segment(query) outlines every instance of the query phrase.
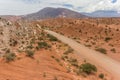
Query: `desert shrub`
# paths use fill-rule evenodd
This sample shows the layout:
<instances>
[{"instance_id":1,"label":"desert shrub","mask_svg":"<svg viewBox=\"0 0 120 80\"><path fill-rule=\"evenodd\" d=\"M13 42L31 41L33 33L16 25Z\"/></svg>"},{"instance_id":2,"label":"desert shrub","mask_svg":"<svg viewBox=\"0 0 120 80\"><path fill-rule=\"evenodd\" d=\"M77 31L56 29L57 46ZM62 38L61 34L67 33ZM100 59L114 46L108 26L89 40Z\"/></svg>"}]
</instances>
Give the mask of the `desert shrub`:
<instances>
[{"instance_id":1,"label":"desert shrub","mask_svg":"<svg viewBox=\"0 0 120 80\"><path fill-rule=\"evenodd\" d=\"M68 56L64 55L60 58L63 60L69 59L68 58Z\"/></svg>"},{"instance_id":2,"label":"desert shrub","mask_svg":"<svg viewBox=\"0 0 120 80\"><path fill-rule=\"evenodd\" d=\"M45 48L47 48L52 47L45 42L38 42L38 47L37 45L36 49Z\"/></svg>"},{"instance_id":3,"label":"desert shrub","mask_svg":"<svg viewBox=\"0 0 120 80\"><path fill-rule=\"evenodd\" d=\"M34 52L29 50L26 51L26 56L31 57L35 56L34 55Z\"/></svg>"},{"instance_id":4,"label":"desert shrub","mask_svg":"<svg viewBox=\"0 0 120 80\"><path fill-rule=\"evenodd\" d=\"M43 37L39 37L38 40L43 40Z\"/></svg>"},{"instance_id":5,"label":"desert shrub","mask_svg":"<svg viewBox=\"0 0 120 80\"><path fill-rule=\"evenodd\" d=\"M52 56L50 57L54 59L56 57Z\"/></svg>"},{"instance_id":6,"label":"desert shrub","mask_svg":"<svg viewBox=\"0 0 120 80\"><path fill-rule=\"evenodd\" d=\"M113 38L107 37L105 39L106 43L107 42Z\"/></svg>"},{"instance_id":7,"label":"desert shrub","mask_svg":"<svg viewBox=\"0 0 120 80\"><path fill-rule=\"evenodd\" d=\"M74 49L70 48L68 50L63 53L67 55L68 55L68 54L73 52L73 50Z\"/></svg>"},{"instance_id":8,"label":"desert shrub","mask_svg":"<svg viewBox=\"0 0 120 80\"><path fill-rule=\"evenodd\" d=\"M16 46L18 44L17 40L11 39L8 41L10 42L10 46Z\"/></svg>"},{"instance_id":9,"label":"desert shrub","mask_svg":"<svg viewBox=\"0 0 120 80\"><path fill-rule=\"evenodd\" d=\"M107 53L106 49L102 48L99 48L95 49L95 50L100 52L104 54L108 54Z\"/></svg>"},{"instance_id":10,"label":"desert shrub","mask_svg":"<svg viewBox=\"0 0 120 80\"><path fill-rule=\"evenodd\" d=\"M116 51L114 47L113 49L110 50L115 53L116 53Z\"/></svg>"},{"instance_id":11,"label":"desert shrub","mask_svg":"<svg viewBox=\"0 0 120 80\"><path fill-rule=\"evenodd\" d=\"M78 63L77 59L71 58L68 60L72 66L78 67Z\"/></svg>"},{"instance_id":12,"label":"desert shrub","mask_svg":"<svg viewBox=\"0 0 120 80\"><path fill-rule=\"evenodd\" d=\"M16 56L15 53L8 53L4 56L5 58L5 59L7 62L14 61Z\"/></svg>"},{"instance_id":13,"label":"desert shrub","mask_svg":"<svg viewBox=\"0 0 120 80\"><path fill-rule=\"evenodd\" d=\"M8 50L6 47L5 51L6 53L10 53L11 52L9 48Z\"/></svg>"},{"instance_id":14,"label":"desert shrub","mask_svg":"<svg viewBox=\"0 0 120 80\"><path fill-rule=\"evenodd\" d=\"M97 72L97 70L96 66L89 63L83 63L85 64L81 64L80 67L80 73L81 71L87 74L91 74L93 72Z\"/></svg>"},{"instance_id":15,"label":"desert shrub","mask_svg":"<svg viewBox=\"0 0 120 80\"><path fill-rule=\"evenodd\" d=\"M52 58L58 62L60 62L60 60L54 56L51 56L51 58Z\"/></svg>"},{"instance_id":16,"label":"desert shrub","mask_svg":"<svg viewBox=\"0 0 120 80\"><path fill-rule=\"evenodd\" d=\"M57 58L54 59L58 62L59 62L61 61Z\"/></svg>"},{"instance_id":17,"label":"desert shrub","mask_svg":"<svg viewBox=\"0 0 120 80\"><path fill-rule=\"evenodd\" d=\"M27 48L31 49L35 48L31 45L27 46Z\"/></svg>"},{"instance_id":18,"label":"desert shrub","mask_svg":"<svg viewBox=\"0 0 120 80\"><path fill-rule=\"evenodd\" d=\"M91 45L87 44L89 45L84 45L87 47L91 47Z\"/></svg>"},{"instance_id":19,"label":"desert shrub","mask_svg":"<svg viewBox=\"0 0 120 80\"><path fill-rule=\"evenodd\" d=\"M33 39L35 38L31 39L30 43L33 44L35 43L35 39Z\"/></svg>"},{"instance_id":20,"label":"desert shrub","mask_svg":"<svg viewBox=\"0 0 120 80\"><path fill-rule=\"evenodd\" d=\"M13 46L16 46L18 43L15 39L13 42Z\"/></svg>"},{"instance_id":21,"label":"desert shrub","mask_svg":"<svg viewBox=\"0 0 120 80\"><path fill-rule=\"evenodd\" d=\"M57 41L59 40L55 37L49 34L47 35L50 41Z\"/></svg>"},{"instance_id":22,"label":"desert shrub","mask_svg":"<svg viewBox=\"0 0 120 80\"><path fill-rule=\"evenodd\" d=\"M102 72L100 75L99 73L99 78L103 79L104 78L104 74Z\"/></svg>"}]
</instances>

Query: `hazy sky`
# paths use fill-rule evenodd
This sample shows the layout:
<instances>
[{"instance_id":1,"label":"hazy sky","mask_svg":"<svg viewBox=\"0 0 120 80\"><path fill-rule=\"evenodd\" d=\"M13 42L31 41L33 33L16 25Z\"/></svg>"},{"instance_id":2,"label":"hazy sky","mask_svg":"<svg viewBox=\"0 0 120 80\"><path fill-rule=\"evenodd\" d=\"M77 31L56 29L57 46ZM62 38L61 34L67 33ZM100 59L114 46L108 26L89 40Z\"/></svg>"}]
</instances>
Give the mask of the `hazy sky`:
<instances>
[{"instance_id":1,"label":"hazy sky","mask_svg":"<svg viewBox=\"0 0 120 80\"><path fill-rule=\"evenodd\" d=\"M19 15L31 13L36 12L45 7L62 7L67 8L80 12L93 12L99 10L112 10L120 12L120 0L0 0L0 15Z\"/></svg>"}]
</instances>

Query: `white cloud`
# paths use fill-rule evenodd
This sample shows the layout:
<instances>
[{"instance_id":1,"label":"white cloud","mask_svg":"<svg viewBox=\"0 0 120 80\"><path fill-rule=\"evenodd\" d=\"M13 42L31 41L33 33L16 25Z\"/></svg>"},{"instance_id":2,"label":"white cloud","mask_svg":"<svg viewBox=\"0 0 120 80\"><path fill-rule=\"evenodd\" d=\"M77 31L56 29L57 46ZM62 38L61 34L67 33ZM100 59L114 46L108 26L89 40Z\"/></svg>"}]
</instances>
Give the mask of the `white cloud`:
<instances>
[{"instance_id":1,"label":"white cloud","mask_svg":"<svg viewBox=\"0 0 120 80\"><path fill-rule=\"evenodd\" d=\"M0 0L0 14L3 15L11 15L11 14L15 15L19 15L31 13L35 12L45 7L63 7L71 9L76 11L83 12L92 12L98 10L114 10L120 12L120 0L114 1L116 0L112 1L114 0ZM73 6L74 7L65 6L62 4L69 4Z\"/></svg>"},{"instance_id":2,"label":"white cloud","mask_svg":"<svg viewBox=\"0 0 120 80\"><path fill-rule=\"evenodd\" d=\"M86 10L88 12L92 12L98 10L112 10L119 11L120 7L120 3L119 5L120 1L120 0L119 0L115 3L111 3L113 2L110 0L100 0L102 1L97 1L97 2L93 4L92 2L86 7L84 7L83 11Z\"/></svg>"}]
</instances>

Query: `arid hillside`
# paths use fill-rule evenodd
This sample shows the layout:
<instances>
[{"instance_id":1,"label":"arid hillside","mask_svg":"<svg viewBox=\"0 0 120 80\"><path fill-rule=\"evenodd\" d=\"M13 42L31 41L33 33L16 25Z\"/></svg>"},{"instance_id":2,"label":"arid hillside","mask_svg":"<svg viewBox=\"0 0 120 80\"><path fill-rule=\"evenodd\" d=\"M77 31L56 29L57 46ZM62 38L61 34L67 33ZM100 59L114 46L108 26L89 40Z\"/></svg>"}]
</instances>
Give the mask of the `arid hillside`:
<instances>
[{"instance_id":1,"label":"arid hillside","mask_svg":"<svg viewBox=\"0 0 120 80\"><path fill-rule=\"evenodd\" d=\"M96 49L94 50L99 51L106 55L107 55L119 61L120 61L120 36L119 38L120 32L120 23L119 25L120 19L118 18L94 18L78 19L71 19L61 18L58 18L54 19L49 19L42 21L32 22L35 24L37 23L43 27L43 28L52 30L58 33L62 34L71 38L77 41L77 42L82 44L92 49Z\"/></svg>"},{"instance_id":2,"label":"arid hillside","mask_svg":"<svg viewBox=\"0 0 120 80\"><path fill-rule=\"evenodd\" d=\"M104 79L109 80L114 80L114 79L109 72L106 71L99 66L91 64L92 62L86 60L82 57L77 55L75 51L72 48L58 40L57 38L45 32L44 33L44 28L39 24L35 23L37 22L32 23L32 24L27 21L18 21L14 22L8 21L4 19L0 18L0 64L0 80L94 80L100 80Z\"/></svg>"}]
</instances>

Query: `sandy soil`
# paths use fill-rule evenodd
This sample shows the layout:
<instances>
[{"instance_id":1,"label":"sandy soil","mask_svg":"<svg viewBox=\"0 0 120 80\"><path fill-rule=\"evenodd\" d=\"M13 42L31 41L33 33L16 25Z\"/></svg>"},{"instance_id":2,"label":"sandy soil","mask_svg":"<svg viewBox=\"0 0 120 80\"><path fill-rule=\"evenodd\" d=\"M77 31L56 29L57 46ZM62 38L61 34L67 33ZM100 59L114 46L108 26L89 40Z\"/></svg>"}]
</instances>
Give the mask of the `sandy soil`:
<instances>
[{"instance_id":1,"label":"sandy soil","mask_svg":"<svg viewBox=\"0 0 120 80\"><path fill-rule=\"evenodd\" d=\"M55 76L56 77L61 80L63 79L66 80L72 80L74 79L72 75L72 74L67 73L66 68L62 66L59 65L58 62L57 62L53 59L51 57L53 54L54 56L59 58L60 57L56 56L55 52L45 51L47 50L43 50L36 52L36 55L34 57L34 59L27 57L23 54L20 54L19 59L14 61L14 62L9 63L5 63L2 58L0 61L0 80L54 80Z\"/></svg>"},{"instance_id":2,"label":"sandy soil","mask_svg":"<svg viewBox=\"0 0 120 80\"><path fill-rule=\"evenodd\" d=\"M102 54L100 54L100 53L90 49L78 43L73 40L61 35L51 31L46 30L47 33L48 31L48 33L53 35L63 42L69 45L70 46L81 55L85 57L87 59L93 62L93 64L99 65L100 66L111 73L114 77L116 80L119 80L120 78L119 73L120 75L120 63L115 60L112 59Z\"/></svg>"},{"instance_id":3,"label":"sandy soil","mask_svg":"<svg viewBox=\"0 0 120 80\"><path fill-rule=\"evenodd\" d=\"M70 38L71 38L80 43L83 45L84 45L92 49L102 48L106 50L106 55L120 62L120 36L119 38L120 32L120 26L119 21L120 23L120 18L96 18L80 19L76 19L60 18L57 18L53 19L49 19L41 21L33 22L33 24L40 24L43 28L47 29L46 28L61 34L69 37ZM110 38L110 40L106 41L107 38Z\"/></svg>"}]
</instances>

